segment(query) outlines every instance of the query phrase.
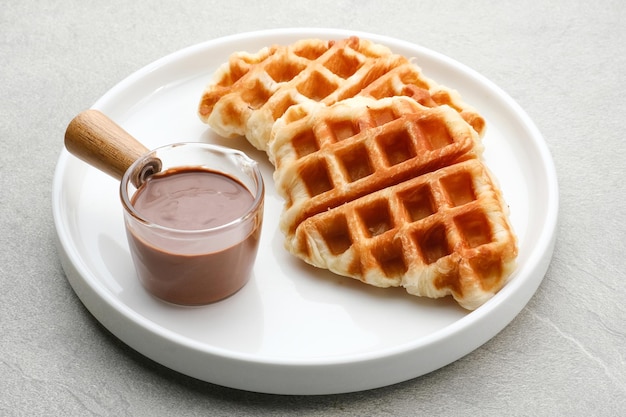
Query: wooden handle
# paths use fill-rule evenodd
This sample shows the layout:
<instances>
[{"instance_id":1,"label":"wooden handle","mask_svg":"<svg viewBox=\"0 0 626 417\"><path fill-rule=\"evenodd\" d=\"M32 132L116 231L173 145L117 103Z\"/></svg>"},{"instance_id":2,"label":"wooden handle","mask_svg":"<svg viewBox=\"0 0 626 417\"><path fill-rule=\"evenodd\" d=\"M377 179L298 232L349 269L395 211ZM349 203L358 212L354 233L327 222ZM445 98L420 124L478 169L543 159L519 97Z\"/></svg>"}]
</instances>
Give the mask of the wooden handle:
<instances>
[{"instance_id":1,"label":"wooden handle","mask_svg":"<svg viewBox=\"0 0 626 417\"><path fill-rule=\"evenodd\" d=\"M68 125L65 135L65 146L69 152L93 166L119 180L130 166L134 162L149 150L122 128L104 114L97 110L89 109L78 114ZM144 172L133 176L132 182L138 187L146 177L145 169L139 169ZM149 170L149 174L160 171L160 163L152 161Z\"/></svg>"}]
</instances>

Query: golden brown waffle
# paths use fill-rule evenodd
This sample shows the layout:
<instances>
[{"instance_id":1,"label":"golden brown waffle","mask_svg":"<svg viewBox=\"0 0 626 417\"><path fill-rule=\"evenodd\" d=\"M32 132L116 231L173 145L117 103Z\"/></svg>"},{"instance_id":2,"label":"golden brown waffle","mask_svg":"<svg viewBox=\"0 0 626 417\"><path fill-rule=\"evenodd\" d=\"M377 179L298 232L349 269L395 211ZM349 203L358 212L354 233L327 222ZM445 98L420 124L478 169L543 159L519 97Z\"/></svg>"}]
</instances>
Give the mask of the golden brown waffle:
<instances>
[{"instance_id":1,"label":"golden brown waffle","mask_svg":"<svg viewBox=\"0 0 626 417\"><path fill-rule=\"evenodd\" d=\"M484 119L471 107L463 102L457 92L439 85L422 74L420 68L405 57L391 52L388 48L356 37L335 41L327 41L316 39L302 40L288 46L273 46L264 48L256 53L238 52L230 56L229 61L220 67L203 93L198 109L200 118L211 126L217 134L227 137L242 135L259 150L266 150L270 140L273 123L294 105L314 105L318 103L328 106L336 102L361 95L377 98L395 95L409 95L425 106L432 107L446 104L455 109L482 135L485 127Z\"/></svg>"},{"instance_id":2,"label":"golden brown waffle","mask_svg":"<svg viewBox=\"0 0 626 417\"><path fill-rule=\"evenodd\" d=\"M274 177L277 190L286 199L280 225L286 237L286 249L311 264L379 287L402 286L411 294L430 297L439 297L451 294L463 308L473 309L485 302L504 285L513 268L517 253L516 240L507 218L508 210L486 166L480 161L481 145L478 135L459 114L448 106L424 107L408 97L393 97L376 100L362 97L343 101L331 107L317 106L313 112L304 105L296 106L275 124L269 154L276 167Z\"/></svg>"}]
</instances>

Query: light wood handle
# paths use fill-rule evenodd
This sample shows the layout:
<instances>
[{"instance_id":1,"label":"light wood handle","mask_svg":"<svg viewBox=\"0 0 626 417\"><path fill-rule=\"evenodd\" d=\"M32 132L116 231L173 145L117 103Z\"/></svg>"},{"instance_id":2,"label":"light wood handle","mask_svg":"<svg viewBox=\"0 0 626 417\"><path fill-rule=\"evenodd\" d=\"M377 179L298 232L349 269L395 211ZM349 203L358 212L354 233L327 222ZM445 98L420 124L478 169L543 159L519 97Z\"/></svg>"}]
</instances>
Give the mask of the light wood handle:
<instances>
[{"instance_id":1,"label":"light wood handle","mask_svg":"<svg viewBox=\"0 0 626 417\"><path fill-rule=\"evenodd\" d=\"M89 109L78 114L68 125L65 135L65 146L69 152L93 166L119 180L130 166L134 162L149 150L131 135L100 111ZM145 169L140 168L137 174L132 177L131 181L138 187L148 175L161 170L160 161L151 161L148 174Z\"/></svg>"}]
</instances>

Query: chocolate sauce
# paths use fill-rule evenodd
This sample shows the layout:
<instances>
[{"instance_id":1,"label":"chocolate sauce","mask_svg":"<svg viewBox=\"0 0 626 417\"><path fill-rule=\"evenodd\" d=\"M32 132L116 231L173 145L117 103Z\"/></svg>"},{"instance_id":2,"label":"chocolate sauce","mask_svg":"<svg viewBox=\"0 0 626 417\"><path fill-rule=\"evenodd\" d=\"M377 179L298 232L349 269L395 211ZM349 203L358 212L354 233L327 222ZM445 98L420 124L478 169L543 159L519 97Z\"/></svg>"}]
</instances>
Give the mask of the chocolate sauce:
<instances>
[{"instance_id":1,"label":"chocolate sauce","mask_svg":"<svg viewBox=\"0 0 626 417\"><path fill-rule=\"evenodd\" d=\"M143 218L161 226L184 230L198 230L212 228L226 224L244 215L252 206L254 198L250 191L236 179L217 172L199 168L176 168L151 176L133 196L132 203L136 210L141 214Z\"/></svg>"},{"instance_id":2,"label":"chocolate sauce","mask_svg":"<svg viewBox=\"0 0 626 417\"><path fill-rule=\"evenodd\" d=\"M248 280L256 255L259 240L262 209L249 222L217 234L204 234L202 230L225 225L247 213L254 203L254 197L246 187L237 180L222 173L198 168L178 168L159 173L149 178L133 196L132 203L135 209L145 220L178 231L154 230L149 233L127 228L131 253L141 282L148 291L159 298L176 304L193 305L207 304L227 297L242 288Z\"/></svg>"}]
</instances>

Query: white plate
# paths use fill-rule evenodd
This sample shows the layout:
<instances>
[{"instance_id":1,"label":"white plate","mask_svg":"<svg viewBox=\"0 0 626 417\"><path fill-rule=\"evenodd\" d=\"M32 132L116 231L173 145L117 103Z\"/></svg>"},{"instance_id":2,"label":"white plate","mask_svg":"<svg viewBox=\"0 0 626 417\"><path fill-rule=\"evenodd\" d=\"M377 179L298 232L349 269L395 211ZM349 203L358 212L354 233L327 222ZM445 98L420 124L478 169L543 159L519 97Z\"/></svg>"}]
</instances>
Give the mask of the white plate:
<instances>
[{"instance_id":1,"label":"white plate","mask_svg":"<svg viewBox=\"0 0 626 417\"><path fill-rule=\"evenodd\" d=\"M323 394L348 392L380 387L417 377L457 360L492 338L522 310L541 282L552 257L558 208L557 180L551 156L538 130L522 109L500 89L479 74L442 55L410 43L377 35L338 30L292 29L248 33L210 41L171 54L136 72L106 93L95 105L150 148L177 141L202 141L222 143L241 149L260 162L267 185L265 220L260 250L252 281L233 297L212 305L196 308L175 307L148 296L136 280L126 242L117 182L62 150L54 176L53 209L62 263L72 287L90 312L110 331L135 350L173 370L212 383L252 391L283 394ZM215 69L235 50L255 51L273 43L287 44L306 37L338 39L354 34L389 46L397 53L416 57L425 74L443 84L458 89L466 101L479 108L489 124L485 140L487 162L498 178L511 209L511 220L520 240L519 266L509 284L487 303L469 314L450 300L429 300L410 296L400 289L378 289L307 266L285 252L277 225L282 203L274 190L271 178L272 168L265 156L241 140L225 140L216 136L196 117L196 107L202 91Z\"/></svg>"}]
</instances>

